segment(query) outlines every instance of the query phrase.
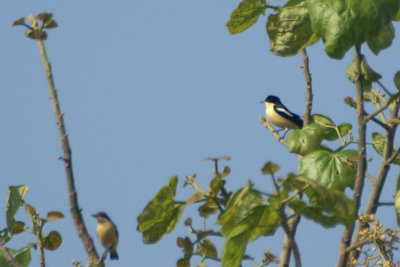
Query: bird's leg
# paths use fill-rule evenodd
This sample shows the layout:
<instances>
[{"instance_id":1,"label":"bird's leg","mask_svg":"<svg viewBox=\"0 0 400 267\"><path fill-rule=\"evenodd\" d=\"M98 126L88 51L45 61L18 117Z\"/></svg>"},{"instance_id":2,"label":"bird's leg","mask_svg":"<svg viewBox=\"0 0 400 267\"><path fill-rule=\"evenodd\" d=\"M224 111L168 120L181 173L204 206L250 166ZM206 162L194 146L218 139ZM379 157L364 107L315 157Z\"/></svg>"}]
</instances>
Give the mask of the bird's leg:
<instances>
[{"instance_id":1,"label":"bird's leg","mask_svg":"<svg viewBox=\"0 0 400 267\"><path fill-rule=\"evenodd\" d=\"M290 129L285 129L286 130L283 136L281 137L284 139L286 135L289 130ZM284 129L280 129L283 130L284 130Z\"/></svg>"},{"instance_id":2,"label":"bird's leg","mask_svg":"<svg viewBox=\"0 0 400 267\"><path fill-rule=\"evenodd\" d=\"M106 258L111 249L111 246L107 248L103 253L101 257L101 262L103 262Z\"/></svg>"}]
</instances>

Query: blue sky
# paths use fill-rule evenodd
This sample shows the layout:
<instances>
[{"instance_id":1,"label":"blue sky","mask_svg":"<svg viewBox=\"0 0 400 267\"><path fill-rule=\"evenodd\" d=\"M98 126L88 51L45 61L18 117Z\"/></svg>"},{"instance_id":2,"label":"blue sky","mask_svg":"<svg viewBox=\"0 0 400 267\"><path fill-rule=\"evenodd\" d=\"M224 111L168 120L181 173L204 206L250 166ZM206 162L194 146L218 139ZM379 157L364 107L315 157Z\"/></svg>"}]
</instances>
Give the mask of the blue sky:
<instances>
[{"instance_id":1,"label":"blue sky","mask_svg":"<svg viewBox=\"0 0 400 267\"><path fill-rule=\"evenodd\" d=\"M4 1L0 4L1 60L0 120L3 126L0 136L0 210L5 214L4 204L8 185L27 184L30 188L25 200L44 214L52 210L61 210L67 218L47 225L47 231L58 230L62 235L64 244L56 251L46 253L48 266L71 266L72 259L79 259L86 263L86 256L70 217L64 169L58 158L62 152L37 43L24 37L24 29L10 26L17 18L46 11L53 13L59 27L48 32L49 37L45 44L51 62L73 154L75 176L79 200L86 224L100 251L100 245L95 234L95 221L90 215L98 211L106 211L118 226L120 237L118 262L107 262L107 266L173 266L182 253L176 245L176 236L190 235L180 222L175 232L154 245L144 245L136 228L136 219L146 204L172 175L179 175L178 198L184 201L194 190L182 187L184 176L196 173L198 182L205 188L212 176L212 163L200 161L203 157L229 155L232 172L227 181L229 190L237 190L250 180L263 191L273 191L269 179L259 174L264 163L271 160L281 165L281 176L297 170L297 157L287 152L258 121L264 113L264 106L258 103L270 94L278 95L292 111L302 115L304 108L304 82L300 56L282 58L269 53L269 41L265 31L266 17L260 17L259 22L245 33L233 36L228 33L225 25L232 11L240 2L196 1L79 1L22 1ZM343 104L343 97L354 96L354 85L346 79L345 68L352 60L352 50L341 60L329 59L320 41L309 49L314 95L313 113L322 113L331 117L336 123L355 122L355 111ZM327 230L303 218L297 237L304 266L331 266L336 262L338 246L343 230L342 226ZM398 36L391 47L377 56L363 49L371 66L383 76L382 82L393 90L393 75L399 68L400 53ZM250 245L248 252L259 262L265 249L270 246L273 254L279 254L283 237L280 230L275 237L263 238ZM391 202L399 169L394 167L384 190L383 200ZM384 207L378 213L388 226L395 226L394 208ZM33 240L33 236L25 234L16 237L10 245L16 247ZM204 223L194 216L197 207L187 207L183 217L192 216L198 228ZM369 173L374 174L380 158L372 152ZM32 266L38 266L37 251L33 251ZM16 218L29 222L22 209ZM374 125L368 128L368 139L372 131L380 130ZM5 227L5 216L0 216L0 228ZM208 260L209 267L219 265ZM253 266L248 261L242 266ZM200 258L194 258L193 266Z\"/></svg>"}]
</instances>

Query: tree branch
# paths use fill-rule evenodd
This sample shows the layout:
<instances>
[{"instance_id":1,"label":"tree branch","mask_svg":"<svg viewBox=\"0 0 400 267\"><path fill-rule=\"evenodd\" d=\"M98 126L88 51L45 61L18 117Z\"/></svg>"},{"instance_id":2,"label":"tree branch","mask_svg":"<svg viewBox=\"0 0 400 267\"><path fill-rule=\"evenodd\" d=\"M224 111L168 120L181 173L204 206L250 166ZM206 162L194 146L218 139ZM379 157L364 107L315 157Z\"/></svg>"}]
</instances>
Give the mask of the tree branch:
<instances>
[{"instance_id":1,"label":"tree branch","mask_svg":"<svg viewBox=\"0 0 400 267\"><path fill-rule=\"evenodd\" d=\"M1 253L5 258L10 265L14 267L22 267L22 265L14 259L6 247L4 247L0 242L0 251Z\"/></svg>"},{"instance_id":2,"label":"tree branch","mask_svg":"<svg viewBox=\"0 0 400 267\"><path fill-rule=\"evenodd\" d=\"M364 214L368 215L376 213L379 206L383 206L383 203L379 203L379 200L382 193L382 190L389 172L391 163L393 159L393 154L396 155L396 153L394 150L394 141L395 135L397 128L398 124L389 124L389 129L386 133L385 141L383 150L381 163L375 180L374 180L370 195ZM390 118L389 120L398 116L400 105L400 99L396 97L396 101L394 107L390 109ZM359 241L360 233L364 230L365 226L361 224L358 229L354 239L353 244ZM359 255L359 251L352 251L351 258L358 259Z\"/></svg>"},{"instance_id":3,"label":"tree branch","mask_svg":"<svg viewBox=\"0 0 400 267\"><path fill-rule=\"evenodd\" d=\"M355 207L355 215L357 216L360 206L360 201L364 184L365 177L365 173L367 168L366 163L366 123L364 115L365 113L364 106L363 89L362 82L363 78L361 70L361 60L360 45L356 45L354 51L355 55L353 56L355 57L357 77L355 82L356 86L356 109L358 125L358 158L357 171L355 180L353 200ZM350 229L346 228L344 232L340 246L339 256L336 267L343 267L348 266L347 264L349 256L346 250L350 246L353 232L355 225L355 221Z\"/></svg>"},{"instance_id":4,"label":"tree branch","mask_svg":"<svg viewBox=\"0 0 400 267\"><path fill-rule=\"evenodd\" d=\"M313 98L312 89L312 79L309 68L309 60L306 49L302 49L302 57L303 63L302 67L305 79L306 85L305 89L306 95L306 104L304 113L303 118L304 116L304 125L308 125L311 121L312 102Z\"/></svg>"},{"instance_id":5,"label":"tree branch","mask_svg":"<svg viewBox=\"0 0 400 267\"><path fill-rule=\"evenodd\" d=\"M43 40L39 39L37 40L40 51L40 54L45 68L47 81L50 92L52 104L53 104L53 110L56 117L57 126L59 130L59 134L61 139L61 144L63 152L63 158L66 174L69 196L69 203L72 216L77 232L83 243L89 258L89 262L95 266L103 266L103 264L100 260L93 243L92 239L88 233L81 214L78 202L76 188L75 188L72 164L72 153L70 148L68 135L66 131L62 113L60 108L56 89L54 83L51 67L47 57Z\"/></svg>"}]
</instances>

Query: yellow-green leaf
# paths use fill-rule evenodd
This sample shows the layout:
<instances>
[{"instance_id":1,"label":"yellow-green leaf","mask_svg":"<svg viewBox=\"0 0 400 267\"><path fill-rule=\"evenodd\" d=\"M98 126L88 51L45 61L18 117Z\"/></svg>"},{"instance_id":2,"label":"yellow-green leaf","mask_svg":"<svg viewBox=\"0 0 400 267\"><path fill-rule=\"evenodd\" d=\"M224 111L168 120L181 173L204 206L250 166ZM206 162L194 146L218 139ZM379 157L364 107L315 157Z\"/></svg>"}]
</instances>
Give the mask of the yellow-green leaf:
<instances>
[{"instance_id":1,"label":"yellow-green leaf","mask_svg":"<svg viewBox=\"0 0 400 267\"><path fill-rule=\"evenodd\" d=\"M230 19L226 24L228 29L231 34L237 34L242 32L246 30L250 27L257 22L259 16L264 14L269 4L264 0L243 0L239 5L232 13Z\"/></svg>"},{"instance_id":2,"label":"yellow-green leaf","mask_svg":"<svg viewBox=\"0 0 400 267\"><path fill-rule=\"evenodd\" d=\"M50 211L52 212L48 212L46 220L49 221L53 221L64 218L63 212L62 214L60 211Z\"/></svg>"},{"instance_id":3,"label":"yellow-green leaf","mask_svg":"<svg viewBox=\"0 0 400 267\"><path fill-rule=\"evenodd\" d=\"M265 175L269 174L273 174L279 171L279 166L269 161L263 166L262 170L262 174Z\"/></svg>"},{"instance_id":4,"label":"yellow-green leaf","mask_svg":"<svg viewBox=\"0 0 400 267\"><path fill-rule=\"evenodd\" d=\"M15 221L14 217L18 210L24 203L23 198L28 191L29 190L28 186L24 185L19 185L21 186L10 186L8 187L6 204L6 218L7 226L11 228Z\"/></svg>"},{"instance_id":5,"label":"yellow-green leaf","mask_svg":"<svg viewBox=\"0 0 400 267\"><path fill-rule=\"evenodd\" d=\"M185 207L185 204L175 202L176 187L178 180L177 176L173 176L169 181L167 185L160 189L156 195L146 206L137 219L138 225L137 230L143 233L143 243L153 243L157 242L167 233L171 232L174 228L179 220L182 213Z\"/></svg>"},{"instance_id":6,"label":"yellow-green leaf","mask_svg":"<svg viewBox=\"0 0 400 267\"><path fill-rule=\"evenodd\" d=\"M25 23L25 18L23 17L17 20L13 23L13 26L18 26L26 24Z\"/></svg>"},{"instance_id":7,"label":"yellow-green leaf","mask_svg":"<svg viewBox=\"0 0 400 267\"><path fill-rule=\"evenodd\" d=\"M43 247L49 250L55 250L60 246L62 242L62 238L60 234L56 231L52 231L44 238L43 243Z\"/></svg>"}]
</instances>

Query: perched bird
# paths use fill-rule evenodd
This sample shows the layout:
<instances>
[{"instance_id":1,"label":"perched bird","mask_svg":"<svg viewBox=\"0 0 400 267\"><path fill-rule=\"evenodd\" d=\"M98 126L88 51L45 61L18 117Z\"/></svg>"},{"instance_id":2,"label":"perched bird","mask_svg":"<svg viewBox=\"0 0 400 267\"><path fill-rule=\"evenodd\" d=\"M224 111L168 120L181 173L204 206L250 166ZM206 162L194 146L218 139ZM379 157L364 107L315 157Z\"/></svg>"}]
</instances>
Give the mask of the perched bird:
<instances>
[{"instance_id":1,"label":"perched bird","mask_svg":"<svg viewBox=\"0 0 400 267\"><path fill-rule=\"evenodd\" d=\"M116 249L118 242L118 232L116 227L106 213L102 212L98 212L97 214L91 215L96 218L97 224L97 234L99 238L101 243L107 250L106 252L110 251L110 256L111 260L115 260L114 259L118 260L118 255Z\"/></svg>"},{"instance_id":2,"label":"perched bird","mask_svg":"<svg viewBox=\"0 0 400 267\"><path fill-rule=\"evenodd\" d=\"M266 115L269 121L275 125L286 130L291 129L298 129L303 127L303 120L298 115L291 112L283 105L278 97L270 95L266 98L264 102L266 107Z\"/></svg>"}]
</instances>

